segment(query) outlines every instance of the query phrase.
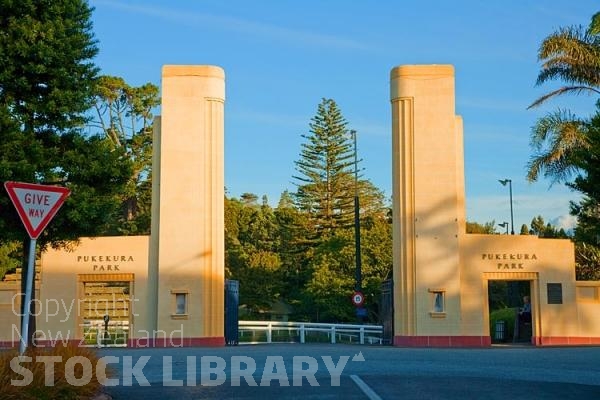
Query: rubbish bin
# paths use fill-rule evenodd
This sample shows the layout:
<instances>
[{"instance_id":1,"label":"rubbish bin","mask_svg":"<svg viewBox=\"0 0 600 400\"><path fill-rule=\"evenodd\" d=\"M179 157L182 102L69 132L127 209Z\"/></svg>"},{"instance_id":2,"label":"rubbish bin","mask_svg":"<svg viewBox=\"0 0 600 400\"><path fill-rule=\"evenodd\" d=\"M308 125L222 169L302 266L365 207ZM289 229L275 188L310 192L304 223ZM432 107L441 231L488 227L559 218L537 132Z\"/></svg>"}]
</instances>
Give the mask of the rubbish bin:
<instances>
[{"instance_id":1,"label":"rubbish bin","mask_svg":"<svg viewBox=\"0 0 600 400\"><path fill-rule=\"evenodd\" d=\"M506 322L503 320L497 320L495 326L495 340L497 340L502 341L506 339Z\"/></svg>"}]
</instances>

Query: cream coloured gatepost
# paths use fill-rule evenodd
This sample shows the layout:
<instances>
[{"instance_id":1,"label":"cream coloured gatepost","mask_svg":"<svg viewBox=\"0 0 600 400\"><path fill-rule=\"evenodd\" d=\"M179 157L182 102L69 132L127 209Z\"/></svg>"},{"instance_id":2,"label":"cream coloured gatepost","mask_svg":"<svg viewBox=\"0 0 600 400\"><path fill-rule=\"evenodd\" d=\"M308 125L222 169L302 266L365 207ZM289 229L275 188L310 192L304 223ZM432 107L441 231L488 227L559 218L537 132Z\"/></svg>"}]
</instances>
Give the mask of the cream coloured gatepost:
<instances>
[{"instance_id":1,"label":"cream coloured gatepost","mask_svg":"<svg viewBox=\"0 0 600 400\"><path fill-rule=\"evenodd\" d=\"M42 257L40 278L37 282L40 315L37 319L38 342L43 345L61 341L97 345L100 333L102 345L127 345L135 347L161 346L224 345L224 123L225 75L221 68L214 66L167 65L163 67L161 116L156 118L154 126L153 153L152 225L150 236L81 238L79 243L66 250L47 250ZM9 282L0 282L0 316L8 325L0 331L0 342L13 346L19 339L19 283L16 279Z\"/></svg>"},{"instance_id":2,"label":"cream coloured gatepost","mask_svg":"<svg viewBox=\"0 0 600 400\"><path fill-rule=\"evenodd\" d=\"M393 179L393 191L394 275L395 289L394 298L396 342L401 345L416 338L443 335L460 335L459 319L460 315L459 232L464 232L464 178L462 158L462 124L454 109L454 68L450 65L410 65L394 68L391 72ZM437 308L431 307L437 301Z\"/></svg>"},{"instance_id":3,"label":"cream coloured gatepost","mask_svg":"<svg viewBox=\"0 0 600 400\"><path fill-rule=\"evenodd\" d=\"M162 113L155 126L153 161L154 182L153 195L153 214L149 271L151 278L149 304L155 304L157 309L150 314L154 317L150 331L166 332L183 331L184 345L203 344L224 344L224 124L225 74L221 68L214 66L164 66L162 73Z\"/></svg>"}]
</instances>

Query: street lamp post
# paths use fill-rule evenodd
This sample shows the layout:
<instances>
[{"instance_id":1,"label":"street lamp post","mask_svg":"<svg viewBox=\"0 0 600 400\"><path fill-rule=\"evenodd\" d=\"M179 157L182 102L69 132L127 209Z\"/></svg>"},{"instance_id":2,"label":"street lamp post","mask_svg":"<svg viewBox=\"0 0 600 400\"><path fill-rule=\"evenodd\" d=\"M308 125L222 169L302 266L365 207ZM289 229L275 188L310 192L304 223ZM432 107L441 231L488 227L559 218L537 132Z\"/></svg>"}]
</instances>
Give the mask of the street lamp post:
<instances>
[{"instance_id":1,"label":"street lamp post","mask_svg":"<svg viewBox=\"0 0 600 400\"><path fill-rule=\"evenodd\" d=\"M503 228L506 228L506 232L507 236L509 232L508 229L508 222L505 221L505 222L500 223L497 225Z\"/></svg>"},{"instance_id":2,"label":"street lamp post","mask_svg":"<svg viewBox=\"0 0 600 400\"><path fill-rule=\"evenodd\" d=\"M356 262L355 277L355 290L360 292L362 289L362 265L361 254L360 231L360 210L359 199L358 176L357 138L356 131L352 130L351 132L354 144L354 176L355 180L354 209L355 244L355 258Z\"/></svg>"},{"instance_id":3,"label":"street lamp post","mask_svg":"<svg viewBox=\"0 0 600 400\"><path fill-rule=\"evenodd\" d=\"M512 186L512 180L510 179L504 179L498 181L504 186L509 185L510 206L511 220L511 235L514 235L514 226L513 207Z\"/></svg>"},{"instance_id":4,"label":"street lamp post","mask_svg":"<svg viewBox=\"0 0 600 400\"><path fill-rule=\"evenodd\" d=\"M519 297L518 292L519 294L519 282L510 280L508 283L508 290L509 302L511 306L515 306L515 301L518 301ZM511 220L511 234L514 235L514 228L513 209L512 186L512 179L504 179L498 181L504 186L509 185L510 204ZM508 227L506 227L507 233L508 235Z\"/></svg>"},{"instance_id":5,"label":"street lamp post","mask_svg":"<svg viewBox=\"0 0 600 400\"><path fill-rule=\"evenodd\" d=\"M354 206L354 217L355 239L355 258L356 262L355 275L355 292L362 293L362 267L361 252L360 229L360 209L359 198L358 175L357 137L356 131L352 130L351 133L354 144L354 177L355 181ZM365 310L360 304L356 310L359 323L363 323L363 319Z\"/></svg>"}]
</instances>

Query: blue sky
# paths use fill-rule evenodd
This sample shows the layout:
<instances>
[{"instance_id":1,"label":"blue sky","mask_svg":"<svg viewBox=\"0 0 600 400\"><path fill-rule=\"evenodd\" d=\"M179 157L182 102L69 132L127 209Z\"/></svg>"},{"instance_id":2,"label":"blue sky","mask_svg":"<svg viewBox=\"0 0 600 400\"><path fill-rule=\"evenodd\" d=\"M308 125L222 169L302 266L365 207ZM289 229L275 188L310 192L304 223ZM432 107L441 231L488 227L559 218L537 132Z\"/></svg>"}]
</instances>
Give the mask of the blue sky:
<instances>
[{"instance_id":1,"label":"blue sky","mask_svg":"<svg viewBox=\"0 0 600 400\"><path fill-rule=\"evenodd\" d=\"M208 64L221 66L226 71L225 145L225 182L230 196L237 197L246 192L267 195L271 204L276 204L284 189L293 190L294 161L299 159L301 135L308 132L308 125L322 98L332 98L337 102L351 129L358 131L358 150L365 176L391 197L391 121L389 97L389 72L395 66L405 64L453 64L456 72L456 112L464 119L465 171L468 219L482 223L510 221L509 192L497 180L512 178L515 231L539 214L548 222L568 214L568 202L578 197L567 188L543 180L532 184L525 180L525 166L530 157L529 136L536 119L557 107L568 107L580 115L590 115L595 98L566 98L535 110L525 109L533 100L559 84L534 87L539 68L536 52L542 39L559 27L574 25L588 25L591 17L600 7L593 0L415 1L264 1L182 0L176 1L138 0L92 0L94 29L100 51L96 61L103 74L120 76L133 86L149 82L160 85L161 66L167 64Z\"/></svg>"}]
</instances>

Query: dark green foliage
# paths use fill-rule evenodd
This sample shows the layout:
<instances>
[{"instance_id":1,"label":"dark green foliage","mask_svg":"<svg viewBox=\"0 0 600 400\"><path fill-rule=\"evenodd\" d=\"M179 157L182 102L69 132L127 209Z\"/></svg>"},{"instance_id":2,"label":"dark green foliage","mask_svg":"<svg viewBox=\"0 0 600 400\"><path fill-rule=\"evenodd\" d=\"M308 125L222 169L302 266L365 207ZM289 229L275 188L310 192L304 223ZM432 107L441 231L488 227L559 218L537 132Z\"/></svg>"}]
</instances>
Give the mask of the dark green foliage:
<instances>
[{"instance_id":1,"label":"dark green foliage","mask_svg":"<svg viewBox=\"0 0 600 400\"><path fill-rule=\"evenodd\" d=\"M1 12L0 23L0 102L24 131L40 133L44 131L65 131L77 126L82 126L85 121L83 114L91 105L91 99L97 68L91 61L97 53L96 41L92 38L91 11L86 2L79 0L1 0L0 5Z\"/></svg>"},{"instance_id":2,"label":"dark green foliage","mask_svg":"<svg viewBox=\"0 0 600 400\"><path fill-rule=\"evenodd\" d=\"M1 282L7 272L14 272L20 265L20 250L21 244L18 242L8 242L0 245L0 280Z\"/></svg>"},{"instance_id":3,"label":"dark green foliage","mask_svg":"<svg viewBox=\"0 0 600 400\"><path fill-rule=\"evenodd\" d=\"M352 228L338 229L335 235L323 236L315 243L312 221L288 201L285 192L278 206L274 211L267 205L258 205L254 195L244 194L244 200L225 199L225 231L227 277L240 280L240 302L247 312L246 318L270 318L269 311L277 301L291 306L293 320L356 322L355 310L349 299L354 289L354 232ZM392 265L391 224L384 210L364 216L361 232L362 240L363 290L369 315L368 321L377 322L381 282L391 276Z\"/></svg>"},{"instance_id":4,"label":"dark green foliage","mask_svg":"<svg viewBox=\"0 0 600 400\"><path fill-rule=\"evenodd\" d=\"M253 202L248 203L235 199L225 199L225 228L226 266L228 277L240 281L240 304L245 306L251 318L260 318L261 314L268 310L271 304L282 297L284 281L282 279L282 264L279 253L279 241L274 212L268 205L260 206Z\"/></svg>"},{"instance_id":5,"label":"dark green foliage","mask_svg":"<svg viewBox=\"0 0 600 400\"><path fill-rule=\"evenodd\" d=\"M569 237L563 228L557 228L550 224L545 222L543 216L537 215L539 216L533 218L531 222L531 228L530 233L536 235L541 238L558 238L565 239Z\"/></svg>"},{"instance_id":6,"label":"dark green foliage","mask_svg":"<svg viewBox=\"0 0 600 400\"><path fill-rule=\"evenodd\" d=\"M92 10L84 0L0 0L0 133L0 182L11 181L68 186L72 193L59 212L37 240L38 248L65 246L83 236L103 235L114 218L118 205L118 193L123 191L127 176L131 175L131 162L122 151L113 151L107 140L100 137L84 137L82 130L87 120L85 112L91 107L95 91L97 68L92 61L97 52L90 18ZM5 191L0 190L0 245L13 242L22 243L22 275L27 273L28 248L25 230ZM35 318L32 317L30 333L35 332ZM21 279L23 292L25 279Z\"/></svg>"},{"instance_id":7,"label":"dark green foliage","mask_svg":"<svg viewBox=\"0 0 600 400\"><path fill-rule=\"evenodd\" d=\"M589 280L600 280L600 247L587 244L579 241L576 245L576 279L584 281Z\"/></svg>"},{"instance_id":8,"label":"dark green foliage","mask_svg":"<svg viewBox=\"0 0 600 400\"><path fill-rule=\"evenodd\" d=\"M538 236L542 235L545 229L545 222L542 216L538 214L538 216L533 218L530 224L532 233Z\"/></svg>"},{"instance_id":9,"label":"dark green foliage","mask_svg":"<svg viewBox=\"0 0 600 400\"><path fill-rule=\"evenodd\" d=\"M494 220L490 221L483 224L483 225L476 222L472 222L468 221L466 223L466 234L493 234L497 233L496 230L496 225Z\"/></svg>"},{"instance_id":10,"label":"dark green foliage","mask_svg":"<svg viewBox=\"0 0 600 400\"><path fill-rule=\"evenodd\" d=\"M490 312L489 323L490 321L490 334L493 342L512 342L513 340L517 312L516 312L515 308L502 308ZM496 339L496 325L498 321L504 321L504 329L505 335L503 340Z\"/></svg>"},{"instance_id":11,"label":"dark green foliage","mask_svg":"<svg viewBox=\"0 0 600 400\"><path fill-rule=\"evenodd\" d=\"M577 163L579 174L569 186L584 195L578 203L571 202L571 213L577 217L578 223L575 230L576 250L576 277L580 280L600 280L600 222L600 112L599 110L591 120L587 134L590 146L589 151L582 151L578 154ZM600 101L597 108L600 110Z\"/></svg>"},{"instance_id":12,"label":"dark green foliage","mask_svg":"<svg viewBox=\"0 0 600 400\"><path fill-rule=\"evenodd\" d=\"M575 239L579 241L595 245L600 245L600 100L598 103L598 111L591 120L585 135L588 139L589 147L586 151L580 151L577 155L575 164L578 168L579 173L572 182L567 185L573 189L584 195L581 201L578 203L571 202L571 213L576 216L578 220L578 224L575 230Z\"/></svg>"},{"instance_id":13,"label":"dark green foliage","mask_svg":"<svg viewBox=\"0 0 600 400\"><path fill-rule=\"evenodd\" d=\"M323 240L315 250L314 256L310 261L312 276L307 285L307 293L310 300L311 309L306 311L311 320L333 322L356 321L355 308L352 304L350 297L353 292L355 283L354 278L355 274L354 231L349 229L339 231L336 235ZM365 296L365 305L369 314L369 320L378 322L381 283L385 280L391 278L392 266L392 246L391 225L387 219L381 216L372 215L369 219L368 223L364 223L361 229L362 267L362 290Z\"/></svg>"},{"instance_id":14,"label":"dark green foliage","mask_svg":"<svg viewBox=\"0 0 600 400\"><path fill-rule=\"evenodd\" d=\"M91 11L86 2L78 0L38 1L29 0L21 1L0 0L1 15L0 21L0 181L17 181L68 186L72 193L61 210L37 241L43 247L48 244L57 246L80 237L103 234L115 216L119 193L131 171L131 164L124 152L113 149L108 141L99 137L84 137L81 131L86 120L85 112L90 108L95 90L97 67L91 62L97 51L91 28ZM27 235L6 193L2 190L0 196L0 242L21 241Z\"/></svg>"},{"instance_id":15,"label":"dark green foliage","mask_svg":"<svg viewBox=\"0 0 600 400\"><path fill-rule=\"evenodd\" d=\"M508 281L494 280L489 282L488 285L489 307L491 311L507 307L518 307L522 305L522 297L530 295L530 281Z\"/></svg>"}]
</instances>

